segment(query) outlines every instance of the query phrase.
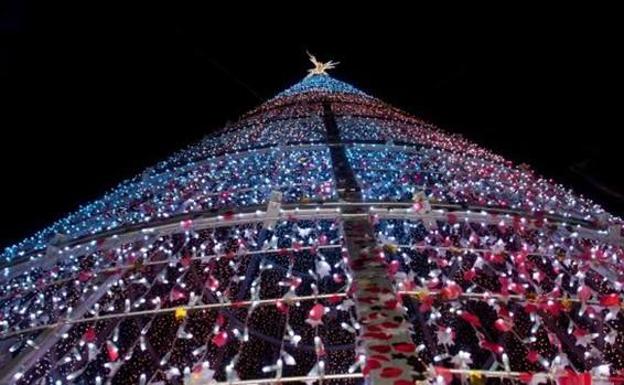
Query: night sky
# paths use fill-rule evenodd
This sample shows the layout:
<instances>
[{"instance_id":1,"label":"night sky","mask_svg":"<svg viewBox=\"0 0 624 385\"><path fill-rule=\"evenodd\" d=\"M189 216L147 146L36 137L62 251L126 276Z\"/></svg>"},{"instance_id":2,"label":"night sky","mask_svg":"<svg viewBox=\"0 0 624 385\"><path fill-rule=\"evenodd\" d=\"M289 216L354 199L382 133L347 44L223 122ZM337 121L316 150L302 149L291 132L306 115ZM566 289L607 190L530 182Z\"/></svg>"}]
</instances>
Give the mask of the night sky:
<instances>
[{"instance_id":1,"label":"night sky","mask_svg":"<svg viewBox=\"0 0 624 385\"><path fill-rule=\"evenodd\" d=\"M22 239L83 203L93 199L176 150L194 142L301 79L309 66L305 54L306 48L323 60L333 59L342 62L332 74L370 94L448 130L458 132L516 162L527 162L542 174L555 179L596 200L617 214L624 214L619 111L621 107L621 46L616 25L607 17L583 11L573 15L557 12L489 18L469 17L460 10L454 17L445 13L434 18L413 10L372 10L367 18L310 3L290 16L266 16L266 10L255 10L245 17L238 14L245 6L230 10L214 7L160 8L136 5L62 8L56 3L49 10L27 2L11 0L0 5L0 82L3 100L1 111L2 213L1 247Z\"/></svg>"}]
</instances>

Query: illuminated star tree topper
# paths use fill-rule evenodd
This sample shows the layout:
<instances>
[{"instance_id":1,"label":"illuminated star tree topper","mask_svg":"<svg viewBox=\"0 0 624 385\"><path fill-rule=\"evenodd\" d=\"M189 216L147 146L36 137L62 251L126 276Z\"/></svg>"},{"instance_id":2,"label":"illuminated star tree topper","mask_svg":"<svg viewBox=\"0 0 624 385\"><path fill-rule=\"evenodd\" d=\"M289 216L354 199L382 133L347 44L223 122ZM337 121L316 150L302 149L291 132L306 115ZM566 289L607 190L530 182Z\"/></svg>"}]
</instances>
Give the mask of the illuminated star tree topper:
<instances>
[{"instance_id":1,"label":"illuminated star tree topper","mask_svg":"<svg viewBox=\"0 0 624 385\"><path fill-rule=\"evenodd\" d=\"M334 69L336 65L340 64L339 62L335 62L331 60L324 63L317 60L315 56L310 53L306 51L310 61L314 64L315 68L308 69L308 73L307 77L315 75L327 75L326 70Z\"/></svg>"}]
</instances>

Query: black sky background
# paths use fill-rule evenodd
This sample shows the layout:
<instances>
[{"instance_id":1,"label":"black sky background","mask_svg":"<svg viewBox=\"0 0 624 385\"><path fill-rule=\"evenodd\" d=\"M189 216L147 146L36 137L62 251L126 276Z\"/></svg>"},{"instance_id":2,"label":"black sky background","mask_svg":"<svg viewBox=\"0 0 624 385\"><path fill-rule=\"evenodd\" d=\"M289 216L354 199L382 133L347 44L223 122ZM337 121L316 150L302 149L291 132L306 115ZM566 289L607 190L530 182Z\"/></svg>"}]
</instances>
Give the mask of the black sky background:
<instances>
[{"instance_id":1,"label":"black sky background","mask_svg":"<svg viewBox=\"0 0 624 385\"><path fill-rule=\"evenodd\" d=\"M243 5L227 10L208 5L160 8L153 5L47 6L13 0L0 5L1 135L1 215L0 248L21 239L172 153L199 139L301 79L309 65L304 53L307 48L321 58L341 61L333 75L381 99L448 130L460 133L516 162L527 162L542 174L555 179L596 200L617 214L624 214L620 123L622 72L620 27L606 12L569 14L560 10L553 12L501 13L497 16L472 17L460 10L454 17L445 12L434 16L412 10L375 9L366 17L310 4L288 16L253 10L246 16L240 15Z\"/></svg>"}]
</instances>

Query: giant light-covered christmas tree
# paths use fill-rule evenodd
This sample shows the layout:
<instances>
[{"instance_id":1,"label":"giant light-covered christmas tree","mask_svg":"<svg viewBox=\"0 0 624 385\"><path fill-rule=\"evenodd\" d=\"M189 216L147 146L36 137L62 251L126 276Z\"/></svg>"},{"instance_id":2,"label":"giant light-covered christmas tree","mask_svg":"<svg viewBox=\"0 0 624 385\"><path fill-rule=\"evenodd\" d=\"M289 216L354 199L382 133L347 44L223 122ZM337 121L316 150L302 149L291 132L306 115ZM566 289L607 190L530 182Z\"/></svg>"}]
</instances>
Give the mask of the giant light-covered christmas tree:
<instances>
[{"instance_id":1,"label":"giant light-covered christmas tree","mask_svg":"<svg viewBox=\"0 0 624 385\"><path fill-rule=\"evenodd\" d=\"M619 220L580 196L457 135L446 133L326 74L336 63L322 63L311 57L315 66L306 78L242 117L236 124L176 154L31 237L4 250L0 289L0 384L173 384L364 383L403 385L413 384L554 383L581 385L624 382L623 318L620 313L624 277L620 260L624 253Z\"/></svg>"}]
</instances>

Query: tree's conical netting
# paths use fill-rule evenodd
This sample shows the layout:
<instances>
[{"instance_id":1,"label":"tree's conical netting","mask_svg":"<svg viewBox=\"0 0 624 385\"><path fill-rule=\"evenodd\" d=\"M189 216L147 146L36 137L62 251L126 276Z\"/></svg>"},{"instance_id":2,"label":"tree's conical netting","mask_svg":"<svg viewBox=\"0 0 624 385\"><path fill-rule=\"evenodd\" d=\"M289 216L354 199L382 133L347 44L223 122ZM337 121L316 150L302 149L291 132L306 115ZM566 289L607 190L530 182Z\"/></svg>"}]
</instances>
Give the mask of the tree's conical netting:
<instances>
[{"instance_id":1,"label":"tree's conical netting","mask_svg":"<svg viewBox=\"0 0 624 385\"><path fill-rule=\"evenodd\" d=\"M618 382L624 365L621 306L623 245L619 220L590 201L455 134L447 133L325 74L313 74L245 115L235 124L174 155L24 241L5 250L0 290L0 384L206 384L219 382L237 385L288 382L374 383L408 385L417 380L442 385L452 383L567 383Z\"/></svg>"},{"instance_id":2,"label":"tree's conical netting","mask_svg":"<svg viewBox=\"0 0 624 385\"><path fill-rule=\"evenodd\" d=\"M297 95L310 92L327 93L335 93L351 94L361 96L367 96L366 94L351 85L333 78L327 75L313 75L305 78L300 82L278 94L275 98L281 98L281 97Z\"/></svg>"}]
</instances>

